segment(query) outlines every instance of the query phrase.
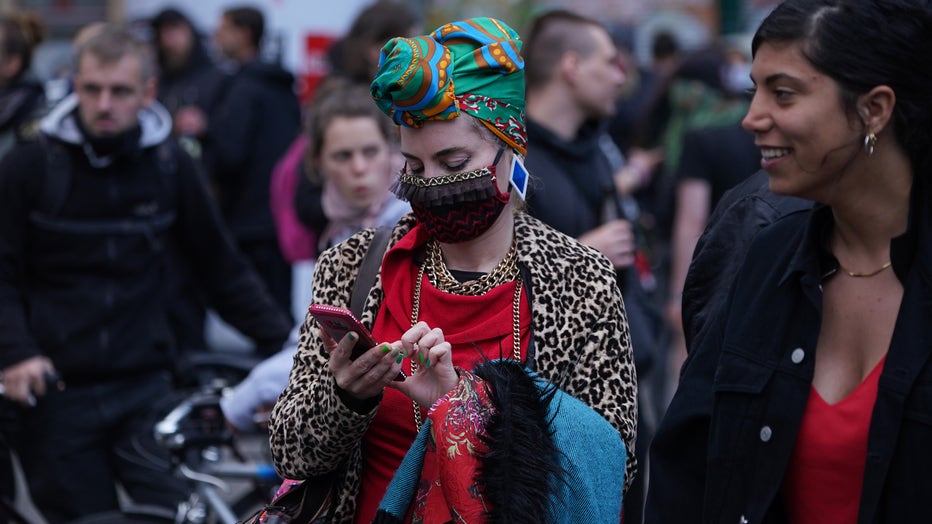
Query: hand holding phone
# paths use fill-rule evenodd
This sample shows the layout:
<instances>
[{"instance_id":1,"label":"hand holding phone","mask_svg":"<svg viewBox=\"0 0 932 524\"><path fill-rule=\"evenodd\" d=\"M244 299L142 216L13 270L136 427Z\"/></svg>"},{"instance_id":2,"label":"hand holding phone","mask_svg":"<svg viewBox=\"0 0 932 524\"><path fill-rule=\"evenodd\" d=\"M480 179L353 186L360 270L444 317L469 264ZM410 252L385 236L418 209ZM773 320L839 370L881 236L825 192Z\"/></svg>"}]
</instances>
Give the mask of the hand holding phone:
<instances>
[{"instance_id":1,"label":"hand holding phone","mask_svg":"<svg viewBox=\"0 0 932 524\"><path fill-rule=\"evenodd\" d=\"M307 311L317 320L323 330L332 338L338 342L350 331L356 333L359 337L350 355L350 359L354 360L367 351L378 344L367 328L346 308L319 304L312 304ZM406 378L402 371L393 380L402 381Z\"/></svg>"},{"instance_id":2,"label":"hand holding phone","mask_svg":"<svg viewBox=\"0 0 932 524\"><path fill-rule=\"evenodd\" d=\"M359 337L352 351L350 359L354 360L377 344L368 329L346 308L319 304L312 304L307 311L314 317L331 338L338 342L342 340L349 331L355 332Z\"/></svg>"}]
</instances>

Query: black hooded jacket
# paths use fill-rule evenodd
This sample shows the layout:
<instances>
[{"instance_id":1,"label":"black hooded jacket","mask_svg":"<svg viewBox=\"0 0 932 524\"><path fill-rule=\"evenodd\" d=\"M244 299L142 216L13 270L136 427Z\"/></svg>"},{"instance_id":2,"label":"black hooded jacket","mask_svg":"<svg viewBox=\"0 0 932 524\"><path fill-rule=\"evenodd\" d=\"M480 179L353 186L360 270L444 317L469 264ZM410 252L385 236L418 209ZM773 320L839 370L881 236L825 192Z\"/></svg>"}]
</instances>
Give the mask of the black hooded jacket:
<instances>
[{"instance_id":1,"label":"black hooded jacket","mask_svg":"<svg viewBox=\"0 0 932 524\"><path fill-rule=\"evenodd\" d=\"M180 13L175 12L179 19L189 27L195 37L188 61L181 68L174 69L167 67L165 59L160 52L158 57L159 65L158 100L173 114L182 106L196 106L209 116L214 111L223 94L223 90L228 77L211 59L201 38L191 21Z\"/></svg>"},{"instance_id":2,"label":"black hooded jacket","mask_svg":"<svg viewBox=\"0 0 932 524\"><path fill-rule=\"evenodd\" d=\"M605 143L612 141L601 127L594 122L583 126L574 141L566 141L530 118L527 120L528 150L526 165L532 177L528 193L528 212L557 230L574 238L578 238L614 217L625 218L614 184L613 166L607 152L615 146ZM618 282L624 297L638 373L647 373L654 365L660 319L641 284L634 268L630 267L619 271Z\"/></svg>"},{"instance_id":3,"label":"black hooded jacket","mask_svg":"<svg viewBox=\"0 0 932 524\"><path fill-rule=\"evenodd\" d=\"M5 86L0 87L0 159L11 146L29 135L29 127L32 122L38 122L39 116L45 106L45 96L44 89L41 83L29 75L21 75Z\"/></svg>"},{"instance_id":4,"label":"black hooded jacket","mask_svg":"<svg viewBox=\"0 0 932 524\"><path fill-rule=\"evenodd\" d=\"M110 155L95 154L77 122L77 99L72 95L59 104L42 122L42 139L26 143L11 151L0 163L0 369L33 357L48 356L67 383L74 385L94 381L125 378L173 366L173 343L166 321L166 296L169 249L180 249L220 314L266 350L277 350L287 337L291 325L234 248L193 160L168 140L171 126L167 111L157 102L140 113L140 126ZM57 206L46 188L63 178L66 182Z\"/></svg>"},{"instance_id":5,"label":"black hooded jacket","mask_svg":"<svg viewBox=\"0 0 932 524\"><path fill-rule=\"evenodd\" d=\"M269 205L269 187L271 173L276 163L300 131L300 105L293 89L294 76L277 65L253 61L242 66L230 81L224 99L211 120L209 134L211 146L211 175L217 191L222 213L237 240L244 241L275 238L276 233Z\"/></svg>"}]
</instances>

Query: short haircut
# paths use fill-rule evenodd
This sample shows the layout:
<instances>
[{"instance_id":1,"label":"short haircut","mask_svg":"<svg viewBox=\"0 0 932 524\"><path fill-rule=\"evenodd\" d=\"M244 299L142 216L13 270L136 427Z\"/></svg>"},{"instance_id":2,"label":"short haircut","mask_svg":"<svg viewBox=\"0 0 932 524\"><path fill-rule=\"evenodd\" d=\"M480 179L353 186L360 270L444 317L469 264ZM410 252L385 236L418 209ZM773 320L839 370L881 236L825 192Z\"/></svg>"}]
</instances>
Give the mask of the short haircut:
<instances>
[{"instance_id":1,"label":"short haircut","mask_svg":"<svg viewBox=\"0 0 932 524\"><path fill-rule=\"evenodd\" d=\"M79 73L81 60L87 54L92 55L107 64L113 64L127 56L136 56L140 63L142 82L147 81L155 77L156 69L153 51L147 42L137 37L126 28L106 23L97 30L85 41L80 44L76 50L77 63Z\"/></svg>"},{"instance_id":2,"label":"short haircut","mask_svg":"<svg viewBox=\"0 0 932 524\"><path fill-rule=\"evenodd\" d=\"M598 28L607 31L603 25L594 20L567 10L557 9L545 13L535 18L531 23L522 53L525 60L525 79L528 90L539 88L549 81L561 57L568 52L574 52L583 57L588 57L596 50L596 43L588 31L583 30L586 26Z\"/></svg>"},{"instance_id":3,"label":"short haircut","mask_svg":"<svg viewBox=\"0 0 932 524\"><path fill-rule=\"evenodd\" d=\"M250 31L250 39L252 44L256 49L260 49L260 44L264 35L265 23L264 17L261 11L254 7L248 6L241 6L225 10L223 14L235 27L242 29L246 29Z\"/></svg>"}]
</instances>

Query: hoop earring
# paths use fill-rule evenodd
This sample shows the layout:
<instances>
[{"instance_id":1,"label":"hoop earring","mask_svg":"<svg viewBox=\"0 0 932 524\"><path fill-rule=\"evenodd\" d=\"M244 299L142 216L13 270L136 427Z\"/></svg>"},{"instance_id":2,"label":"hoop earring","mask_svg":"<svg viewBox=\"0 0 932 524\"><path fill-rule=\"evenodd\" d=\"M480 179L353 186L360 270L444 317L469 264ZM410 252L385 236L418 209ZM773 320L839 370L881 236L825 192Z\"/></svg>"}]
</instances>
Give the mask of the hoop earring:
<instances>
[{"instance_id":1,"label":"hoop earring","mask_svg":"<svg viewBox=\"0 0 932 524\"><path fill-rule=\"evenodd\" d=\"M877 141L876 135L872 131L865 136L864 141L864 147L866 152L869 157L873 156L875 152L875 148Z\"/></svg>"}]
</instances>

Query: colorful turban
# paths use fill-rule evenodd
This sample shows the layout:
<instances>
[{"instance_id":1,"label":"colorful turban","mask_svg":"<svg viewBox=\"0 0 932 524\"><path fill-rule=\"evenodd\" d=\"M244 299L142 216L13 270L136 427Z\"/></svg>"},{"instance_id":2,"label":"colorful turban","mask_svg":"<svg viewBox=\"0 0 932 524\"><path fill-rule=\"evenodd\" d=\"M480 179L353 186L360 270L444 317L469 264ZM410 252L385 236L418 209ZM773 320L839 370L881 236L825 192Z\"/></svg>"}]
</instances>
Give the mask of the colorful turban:
<instances>
[{"instance_id":1,"label":"colorful turban","mask_svg":"<svg viewBox=\"0 0 932 524\"><path fill-rule=\"evenodd\" d=\"M519 35L505 23L492 18L474 18L468 20L446 24L428 35L409 38L393 38L382 48L378 72L371 86L371 94L379 108L400 125L419 128L427 120L450 120L465 112L481 120L489 129L512 147L524 154L527 145L524 110L524 62L520 54L521 43Z\"/></svg>"}]
</instances>

